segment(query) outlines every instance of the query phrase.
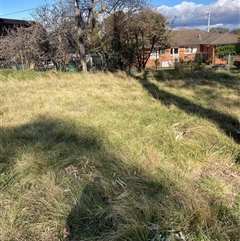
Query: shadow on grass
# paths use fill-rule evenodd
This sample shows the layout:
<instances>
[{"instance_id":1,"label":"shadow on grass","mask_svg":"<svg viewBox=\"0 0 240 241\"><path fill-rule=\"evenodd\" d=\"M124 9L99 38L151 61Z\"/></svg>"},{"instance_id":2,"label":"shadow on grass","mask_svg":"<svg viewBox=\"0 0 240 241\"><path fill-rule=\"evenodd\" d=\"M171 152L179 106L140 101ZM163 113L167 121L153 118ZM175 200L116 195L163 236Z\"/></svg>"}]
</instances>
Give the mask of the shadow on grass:
<instances>
[{"instance_id":1,"label":"shadow on grass","mask_svg":"<svg viewBox=\"0 0 240 241\"><path fill-rule=\"evenodd\" d=\"M50 170L55 171L74 165L78 170L77 176L67 176L73 179L75 184L72 188L83 190L69 213L66 213L66 219L67 235L60 240L78 241L83 240L100 240L104 241L121 240L132 240L136 241L149 240L158 240L161 235L169 235L168 230L175 229L197 237L199 228L208 234L208 227L213 231L207 235L215 239L217 234L219 237L226 237L232 240L240 233L232 229L232 225L239 226L238 222L230 210L223 212L226 208L218 204L212 205L209 220L201 219L201 210L188 209L188 205L192 202L189 196L180 197L184 194L184 189L178 197L179 188L172 174L159 170L157 180L144 170L123 161L110 144L102 131L88 126L81 126L68 121L43 116L34 121L18 127L0 128L1 140L1 153L0 172L10 173L17 160L21 160L21 155L28 152L35 155L40 159L38 170L31 169L26 171L40 175ZM11 180L0 180L0 190L5 191L11 184ZM223 236L218 231L217 221L226 228ZM87 162L80 161L83 156ZM27 238L31 240L38 240L33 237ZM57 238L53 234L52 241Z\"/></svg>"},{"instance_id":2,"label":"shadow on grass","mask_svg":"<svg viewBox=\"0 0 240 241\"><path fill-rule=\"evenodd\" d=\"M1 128L1 142L2 147L0 167L1 167L0 172L8 171L14 165L16 158L29 152L36 154L40 154L46 162L43 163L43 167L46 166L47 168L56 165L61 165L61 161L62 161L70 157L73 162L78 154L91 150L100 148L100 145L97 134L89 128L83 128L75 129L74 124L68 124L60 119L54 119L44 116L40 116L37 120L18 127L8 128Z\"/></svg>"},{"instance_id":3,"label":"shadow on grass","mask_svg":"<svg viewBox=\"0 0 240 241\"><path fill-rule=\"evenodd\" d=\"M238 74L234 74L234 75L227 72L219 71L215 71L211 69L204 69L201 71L196 71L184 70L177 72L176 70L172 69L163 69L159 70L155 70L149 71L147 69L148 74L148 78L153 78L160 82L168 81L181 80L185 81L181 88L193 88L200 85L205 85L213 87L215 87L216 84L221 85L225 87L235 89L239 89L240 81L240 71Z\"/></svg>"},{"instance_id":4,"label":"shadow on grass","mask_svg":"<svg viewBox=\"0 0 240 241\"><path fill-rule=\"evenodd\" d=\"M30 162L37 162L36 165L29 164L31 168L24 170L26 176L29 173L39 175L43 175L50 171L57 172L60 170L66 170L69 166L73 166L77 169L77 173L66 173L66 175L74 181L76 186L70 188L82 189L82 193L80 197L75 197L79 200L68 215L66 213L66 226L69 232L65 240L114 240L117 235L121 240L126 240L130 238L133 240L146 240L154 237L155 231L149 230L147 226L149 222L160 224L163 230L168 228L164 221L156 214L157 209L147 210L148 197L158 196L159 200L169 194L168 181L164 180L154 180L145 172L140 172L139 167L135 167L125 163L121 159L112 149L110 144L106 147L103 143L104 133L100 130L87 126L81 126L65 120L52 118L46 116L42 116L37 119L29 123L16 127L0 128L1 143L0 156L0 174L5 173L3 179L0 175L0 190L4 192L11 186L13 182L18 182L15 178L21 178L22 174L18 177L12 174L16 163L20 161L24 162L27 154L35 156ZM64 230L59 230L60 233ZM138 215L140 213L144 216Z\"/></svg>"},{"instance_id":5,"label":"shadow on grass","mask_svg":"<svg viewBox=\"0 0 240 241\"><path fill-rule=\"evenodd\" d=\"M167 107L172 104L176 106L180 109L191 115L196 115L202 118L204 118L218 125L218 126L226 135L234 140L238 144L240 144L240 135L238 132L240 129L240 124L239 120L231 116L213 109L206 108L197 104L193 103L187 99L168 92L164 90L159 89L158 86L148 81L148 71L145 71L143 77L139 77L137 78L142 86L156 99L160 101Z\"/></svg>"}]
</instances>

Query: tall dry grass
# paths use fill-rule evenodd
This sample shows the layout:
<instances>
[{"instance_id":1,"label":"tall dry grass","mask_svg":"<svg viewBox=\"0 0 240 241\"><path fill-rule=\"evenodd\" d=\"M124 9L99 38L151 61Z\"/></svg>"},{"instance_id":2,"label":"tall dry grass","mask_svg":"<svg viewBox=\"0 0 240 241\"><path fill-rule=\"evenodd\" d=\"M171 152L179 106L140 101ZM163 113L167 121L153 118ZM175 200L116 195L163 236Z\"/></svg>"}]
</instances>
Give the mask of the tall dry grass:
<instances>
[{"instance_id":1,"label":"tall dry grass","mask_svg":"<svg viewBox=\"0 0 240 241\"><path fill-rule=\"evenodd\" d=\"M95 74L63 73L19 73L7 71L0 73L1 83L1 97L0 196L0 240L135 240L164 240L168 238L172 240L236 240L240 237L239 194L239 165L236 161L240 152L238 136L240 113L240 85L239 76L222 73L199 73L190 75L176 74L170 71L146 72L133 78L124 73L99 73Z\"/></svg>"}]
</instances>

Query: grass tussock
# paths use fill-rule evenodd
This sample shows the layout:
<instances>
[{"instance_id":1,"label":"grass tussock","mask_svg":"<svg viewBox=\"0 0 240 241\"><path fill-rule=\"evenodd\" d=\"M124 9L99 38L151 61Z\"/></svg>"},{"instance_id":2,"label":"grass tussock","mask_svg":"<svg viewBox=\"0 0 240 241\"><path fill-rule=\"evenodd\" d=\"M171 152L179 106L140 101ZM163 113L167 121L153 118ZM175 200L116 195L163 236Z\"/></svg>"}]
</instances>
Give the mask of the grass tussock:
<instances>
[{"instance_id":1,"label":"grass tussock","mask_svg":"<svg viewBox=\"0 0 240 241\"><path fill-rule=\"evenodd\" d=\"M1 85L0 170L0 240L30 240L34 241L57 240L73 241L86 240L135 240L197 240L201 241L220 240L238 240L240 236L240 177L239 161L240 155L240 107L240 75L206 71L202 73L177 73L170 71L146 71L133 77L123 73L100 73L94 74L17 72L6 70L0 72Z\"/></svg>"}]
</instances>

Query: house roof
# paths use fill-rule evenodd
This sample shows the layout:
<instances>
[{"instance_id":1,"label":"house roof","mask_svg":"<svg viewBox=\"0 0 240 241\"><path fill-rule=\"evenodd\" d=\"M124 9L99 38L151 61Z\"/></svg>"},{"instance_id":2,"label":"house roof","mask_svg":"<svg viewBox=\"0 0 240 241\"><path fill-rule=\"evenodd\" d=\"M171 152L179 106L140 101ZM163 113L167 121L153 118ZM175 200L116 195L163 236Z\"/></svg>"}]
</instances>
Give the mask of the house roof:
<instances>
[{"instance_id":1,"label":"house roof","mask_svg":"<svg viewBox=\"0 0 240 241\"><path fill-rule=\"evenodd\" d=\"M238 43L238 36L234 34L226 33L222 34L216 34L212 35L209 39L207 39L200 44L218 45L229 44L233 44Z\"/></svg>"},{"instance_id":2,"label":"house roof","mask_svg":"<svg viewBox=\"0 0 240 241\"><path fill-rule=\"evenodd\" d=\"M179 46L200 45L200 44L207 45L217 45L230 44L234 44L238 42L238 36L234 34L226 33L222 34L212 33L197 29L182 29L178 30L173 30L172 33L172 46Z\"/></svg>"},{"instance_id":3,"label":"house roof","mask_svg":"<svg viewBox=\"0 0 240 241\"><path fill-rule=\"evenodd\" d=\"M28 21L22 20L12 19L0 18L0 27L15 26L24 25L28 25Z\"/></svg>"},{"instance_id":4,"label":"house roof","mask_svg":"<svg viewBox=\"0 0 240 241\"><path fill-rule=\"evenodd\" d=\"M13 19L0 18L0 36L5 36L7 33L7 29L12 29L12 28L21 26L28 27L33 23L34 23L33 21L29 21Z\"/></svg>"}]
</instances>

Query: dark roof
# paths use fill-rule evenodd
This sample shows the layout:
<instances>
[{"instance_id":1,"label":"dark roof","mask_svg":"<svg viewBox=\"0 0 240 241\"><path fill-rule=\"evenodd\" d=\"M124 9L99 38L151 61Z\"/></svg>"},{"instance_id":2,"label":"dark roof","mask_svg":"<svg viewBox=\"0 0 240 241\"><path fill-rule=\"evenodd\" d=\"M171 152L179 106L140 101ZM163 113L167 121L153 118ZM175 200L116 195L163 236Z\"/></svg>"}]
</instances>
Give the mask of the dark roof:
<instances>
[{"instance_id":1,"label":"dark roof","mask_svg":"<svg viewBox=\"0 0 240 241\"><path fill-rule=\"evenodd\" d=\"M234 34L226 33L222 33L224 34L216 34L212 36L208 39L201 43L204 44L215 45L232 44L238 43L238 36Z\"/></svg>"},{"instance_id":2,"label":"dark roof","mask_svg":"<svg viewBox=\"0 0 240 241\"><path fill-rule=\"evenodd\" d=\"M12 19L0 18L0 27L15 26L25 25L29 25L29 21L22 20Z\"/></svg>"},{"instance_id":3,"label":"dark roof","mask_svg":"<svg viewBox=\"0 0 240 241\"><path fill-rule=\"evenodd\" d=\"M238 36L234 34L226 33L222 34L212 33L197 29L182 29L178 30L173 30L172 33L172 38L171 45L174 46L181 46L198 45L202 44L207 45L217 45L230 44L234 44L238 42Z\"/></svg>"},{"instance_id":4,"label":"dark roof","mask_svg":"<svg viewBox=\"0 0 240 241\"><path fill-rule=\"evenodd\" d=\"M15 27L23 26L24 27L29 27L32 23L36 23L32 21L29 21L13 19L0 18L0 36L5 36L7 33L7 29L11 29Z\"/></svg>"}]
</instances>

